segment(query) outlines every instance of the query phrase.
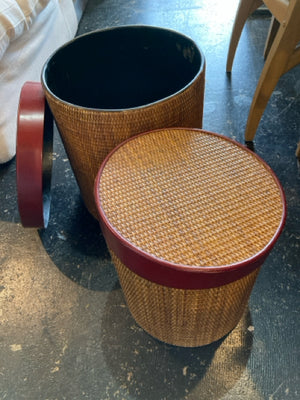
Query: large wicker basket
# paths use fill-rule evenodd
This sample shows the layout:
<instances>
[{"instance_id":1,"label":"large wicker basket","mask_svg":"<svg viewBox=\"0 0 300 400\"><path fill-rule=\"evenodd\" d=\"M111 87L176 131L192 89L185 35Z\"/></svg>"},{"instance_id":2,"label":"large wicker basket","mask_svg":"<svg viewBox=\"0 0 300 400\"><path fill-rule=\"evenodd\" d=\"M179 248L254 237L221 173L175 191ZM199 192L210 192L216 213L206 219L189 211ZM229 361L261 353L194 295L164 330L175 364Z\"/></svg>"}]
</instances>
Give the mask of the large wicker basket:
<instances>
[{"instance_id":1,"label":"large wicker basket","mask_svg":"<svg viewBox=\"0 0 300 400\"><path fill-rule=\"evenodd\" d=\"M55 119L83 198L88 209L96 218L97 214L93 194L94 180L103 159L117 144L135 134L153 129L175 126L202 127L205 65L204 57L197 45L189 38L179 33L166 29L147 26L123 26L93 32L76 38L55 52L46 63L42 73L42 82L47 100Z\"/></svg>"},{"instance_id":2,"label":"large wicker basket","mask_svg":"<svg viewBox=\"0 0 300 400\"><path fill-rule=\"evenodd\" d=\"M95 183L95 195L101 226L120 278L121 285L130 310L137 323L153 336L167 343L183 346L200 346L216 341L235 327L243 313L260 268L276 241L283 227L285 219L285 200L281 186L271 169L256 155L242 146L222 136L198 129L169 128L138 135L118 146L103 162Z\"/></svg>"}]
</instances>

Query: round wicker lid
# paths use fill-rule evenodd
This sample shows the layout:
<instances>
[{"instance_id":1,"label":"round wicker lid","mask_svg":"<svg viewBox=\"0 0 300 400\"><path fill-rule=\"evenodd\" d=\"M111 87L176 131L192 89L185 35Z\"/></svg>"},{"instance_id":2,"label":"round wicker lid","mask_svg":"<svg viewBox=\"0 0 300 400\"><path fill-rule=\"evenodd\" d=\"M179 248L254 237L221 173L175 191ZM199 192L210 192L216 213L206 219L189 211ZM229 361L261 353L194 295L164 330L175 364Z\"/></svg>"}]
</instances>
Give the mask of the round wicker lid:
<instances>
[{"instance_id":1,"label":"round wicker lid","mask_svg":"<svg viewBox=\"0 0 300 400\"><path fill-rule=\"evenodd\" d=\"M244 275L261 264L271 249L284 225L285 215L285 200L281 186L271 169L255 154L236 142L217 134L197 129L171 128L141 134L121 144L106 158L98 174L95 186L95 193L102 229L109 246L122 260L127 266L148 279L164 284L176 280L169 285L177 287L184 286L188 283L181 283L186 273L190 274L192 282L198 272L209 274L208 280L216 273L227 274L227 278L215 282L216 286ZM189 286L199 286L190 282ZM200 285L211 286L202 282ZM179 270L178 277L173 278Z\"/></svg>"}]
</instances>

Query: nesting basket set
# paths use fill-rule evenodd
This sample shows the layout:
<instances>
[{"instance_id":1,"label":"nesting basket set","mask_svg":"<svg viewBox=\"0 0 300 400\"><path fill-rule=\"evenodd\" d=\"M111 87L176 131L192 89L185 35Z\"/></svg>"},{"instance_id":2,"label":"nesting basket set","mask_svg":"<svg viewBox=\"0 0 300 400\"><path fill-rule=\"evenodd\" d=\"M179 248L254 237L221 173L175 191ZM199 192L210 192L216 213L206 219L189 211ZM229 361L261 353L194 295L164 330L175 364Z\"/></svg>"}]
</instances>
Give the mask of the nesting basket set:
<instances>
[{"instance_id":1,"label":"nesting basket set","mask_svg":"<svg viewBox=\"0 0 300 400\"><path fill-rule=\"evenodd\" d=\"M45 136L47 115L53 115L87 208L99 222L117 272L129 308L136 322L146 331L160 340L174 345L191 347L205 345L222 338L235 327L243 314L260 268L282 231L285 219L285 197L279 181L263 160L240 144L220 135L202 129L205 65L204 55L191 39L177 32L162 28L146 26L125 26L93 32L75 39L56 51L44 66L41 84L27 83L21 93L18 121L17 168L19 209L23 226L46 226L45 217L35 218L30 201L29 177L24 172L24 165L30 171L39 171L40 180L36 178L36 186L40 189L34 192L42 210L45 203L43 172L49 163L40 160L47 159L45 145L35 143L31 135ZM28 113L44 116L32 130L28 129ZM38 93L39 111L33 105Z\"/></svg>"}]
</instances>

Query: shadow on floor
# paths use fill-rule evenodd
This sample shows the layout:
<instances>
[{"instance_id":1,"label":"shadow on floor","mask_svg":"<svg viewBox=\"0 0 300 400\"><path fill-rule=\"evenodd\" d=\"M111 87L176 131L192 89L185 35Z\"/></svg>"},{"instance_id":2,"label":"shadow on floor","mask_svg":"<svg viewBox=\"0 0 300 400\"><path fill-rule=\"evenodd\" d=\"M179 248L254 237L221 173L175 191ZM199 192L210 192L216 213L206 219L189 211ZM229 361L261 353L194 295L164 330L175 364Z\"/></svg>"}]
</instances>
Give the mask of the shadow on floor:
<instances>
[{"instance_id":1,"label":"shadow on floor","mask_svg":"<svg viewBox=\"0 0 300 400\"><path fill-rule=\"evenodd\" d=\"M111 261L107 247L98 222L89 213L86 209L78 193L74 194L72 207L67 206L67 199L64 199L65 187L57 185L52 191L53 203L57 205L53 212L54 216L46 229L39 230L39 235L45 249L53 262L62 273L75 282L88 289L96 291L111 291L118 281L118 278L114 267ZM61 207L57 207L58 203Z\"/></svg>"},{"instance_id":2,"label":"shadow on floor","mask_svg":"<svg viewBox=\"0 0 300 400\"><path fill-rule=\"evenodd\" d=\"M119 388L119 397L128 395L145 400L160 399L177 399L184 398L190 391L194 390L203 398L218 399L232 388L240 378L246 367L253 343L253 335L250 328L252 324L250 312L247 308L243 317L235 329L224 338L212 344L196 348L185 348L172 346L158 341L146 333L136 324L127 307L121 290L108 295L102 322L102 350L107 365Z\"/></svg>"}]
</instances>

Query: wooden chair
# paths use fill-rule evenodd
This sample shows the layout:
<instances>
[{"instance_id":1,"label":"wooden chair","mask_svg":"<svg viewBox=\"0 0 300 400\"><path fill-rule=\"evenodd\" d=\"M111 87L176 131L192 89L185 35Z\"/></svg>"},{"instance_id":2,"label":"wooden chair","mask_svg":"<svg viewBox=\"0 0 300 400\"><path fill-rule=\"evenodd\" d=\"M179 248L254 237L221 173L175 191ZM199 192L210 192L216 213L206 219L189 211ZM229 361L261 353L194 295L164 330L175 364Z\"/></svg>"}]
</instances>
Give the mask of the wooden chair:
<instances>
[{"instance_id":1,"label":"wooden chair","mask_svg":"<svg viewBox=\"0 0 300 400\"><path fill-rule=\"evenodd\" d=\"M227 60L227 72L231 72L234 56L244 25L248 17L259 7L264 4L272 14L272 18L264 52L265 58L265 63L260 76L252 102L249 113L245 133L245 141L253 141L257 129L260 121L270 97L282 75L300 63L300 0L240 0L232 32Z\"/></svg>"}]
</instances>

